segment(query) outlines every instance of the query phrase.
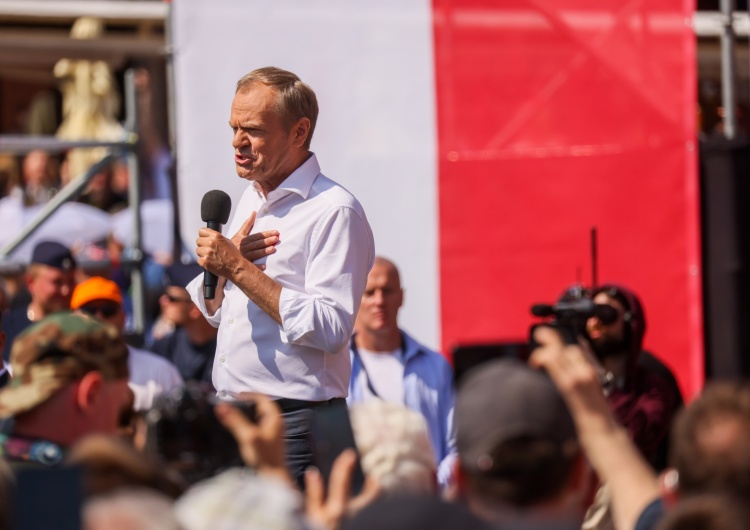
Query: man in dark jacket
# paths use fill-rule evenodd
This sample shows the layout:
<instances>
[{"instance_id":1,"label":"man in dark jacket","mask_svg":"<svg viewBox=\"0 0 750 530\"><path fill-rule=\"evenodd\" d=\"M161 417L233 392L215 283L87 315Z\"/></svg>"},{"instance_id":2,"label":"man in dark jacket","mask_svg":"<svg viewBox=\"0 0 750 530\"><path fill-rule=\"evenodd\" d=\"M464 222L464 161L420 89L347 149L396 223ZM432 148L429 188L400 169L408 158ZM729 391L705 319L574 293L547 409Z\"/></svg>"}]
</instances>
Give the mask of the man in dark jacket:
<instances>
[{"instance_id":1,"label":"man in dark jacket","mask_svg":"<svg viewBox=\"0 0 750 530\"><path fill-rule=\"evenodd\" d=\"M607 397L613 413L620 423L628 429L631 437L646 458L656 469L663 469L666 464L666 449L669 430L673 417L683 402L677 383L669 368L648 352L642 351L642 343L646 328L646 321L641 302L633 292L622 286L610 284L599 287L592 294L594 303L611 306L617 313L617 320L605 325L599 318L593 317L587 321L587 334L595 354L605 370L611 374L613 386Z\"/></svg>"}]
</instances>

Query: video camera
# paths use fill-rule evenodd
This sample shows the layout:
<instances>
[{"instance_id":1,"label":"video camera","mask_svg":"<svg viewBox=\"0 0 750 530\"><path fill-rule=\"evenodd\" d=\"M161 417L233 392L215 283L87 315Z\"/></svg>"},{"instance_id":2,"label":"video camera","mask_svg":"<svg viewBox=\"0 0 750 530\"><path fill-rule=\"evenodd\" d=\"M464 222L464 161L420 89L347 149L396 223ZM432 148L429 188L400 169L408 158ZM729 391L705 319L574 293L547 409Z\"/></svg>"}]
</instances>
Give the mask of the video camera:
<instances>
[{"instance_id":1,"label":"video camera","mask_svg":"<svg viewBox=\"0 0 750 530\"><path fill-rule=\"evenodd\" d=\"M565 292L558 302L554 305L544 304L536 304L531 307L531 312L534 316L551 319L540 324L534 324L530 331L530 352L537 346L533 339L533 333L537 326L544 325L558 329L566 344L577 344L580 337L588 338L586 330L586 323L589 318L596 317L604 324L609 324L617 321L618 313L614 308L608 305L594 303L585 289L579 286L575 286Z\"/></svg>"}]
</instances>

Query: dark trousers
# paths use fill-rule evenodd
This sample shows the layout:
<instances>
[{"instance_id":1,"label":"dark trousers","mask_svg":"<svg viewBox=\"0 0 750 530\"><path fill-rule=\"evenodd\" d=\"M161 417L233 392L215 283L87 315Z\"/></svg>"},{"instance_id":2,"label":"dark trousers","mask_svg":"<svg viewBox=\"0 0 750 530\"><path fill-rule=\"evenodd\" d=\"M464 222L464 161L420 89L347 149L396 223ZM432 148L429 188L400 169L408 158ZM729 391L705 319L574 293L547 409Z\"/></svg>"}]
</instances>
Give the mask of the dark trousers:
<instances>
[{"instance_id":1,"label":"dark trousers","mask_svg":"<svg viewBox=\"0 0 750 530\"><path fill-rule=\"evenodd\" d=\"M314 424L316 411L326 407L346 407L346 401L342 398L337 398L326 402L317 403L308 407L289 407L294 410L284 411L284 403L289 400L279 400L282 407L282 417L285 423L285 434L284 439L285 443L287 467L292 477L304 492L304 473L308 467L316 465L315 454Z\"/></svg>"}]
</instances>

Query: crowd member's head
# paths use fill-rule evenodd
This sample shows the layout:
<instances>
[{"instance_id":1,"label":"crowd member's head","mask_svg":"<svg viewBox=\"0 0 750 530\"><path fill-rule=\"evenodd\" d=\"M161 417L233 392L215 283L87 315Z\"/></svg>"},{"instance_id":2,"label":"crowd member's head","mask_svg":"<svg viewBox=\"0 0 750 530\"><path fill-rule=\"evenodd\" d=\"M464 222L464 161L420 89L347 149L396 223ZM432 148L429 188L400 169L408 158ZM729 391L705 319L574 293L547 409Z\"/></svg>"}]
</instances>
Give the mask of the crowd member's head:
<instances>
[{"instance_id":1,"label":"crowd member's head","mask_svg":"<svg viewBox=\"0 0 750 530\"><path fill-rule=\"evenodd\" d=\"M252 71L238 81L230 115L230 125L233 131L232 145L235 149L235 160L237 173L241 178L255 182L266 193L274 189L309 157L309 149L318 113L317 99L312 89L292 73L275 67L266 67Z\"/></svg>"},{"instance_id":2,"label":"crowd member's head","mask_svg":"<svg viewBox=\"0 0 750 530\"><path fill-rule=\"evenodd\" d=\"M175 508L175 515L185 530L202 530L208 528L242 528L248 530L260 530L270 528L285 530L302 530L308 527L303 515L303 501L298 492L282 481L273 479L260 474L249 477L242 469L235 468L198 483L177 501Z\"/></svg>"},{"instance_id":3,"label":"crowd member's head","mask_svg":"<svg viewBox=\"0 0 750 530\"><path fill-rule=\"evenodd\" d=\"M715 492L726 492L746 499L750 494L750 446L747 442L750 437L750 386L745 383L722 382L708 385L701 396L677 416L673 430L670 458L678 478L677 490L681 496Z\"/></svg>"},{"instance_id":4,"label":"crowd member's head","mask_svg":"<svg viewBox=\"0 0 750 530\"><path fill-rule=\"evenodd\" d=\"M86 498L110 494L121 489L134 488L149 489L175 499L184 492L186 486L180 478L159 462L148 455L138 451L131 445L119 438L104 435L94 434L79 441L71 450L66 460L67 464L80 467L83 471L83 481Z\"/></svg>"},{"instance_id":5,"label":"crowd member's head","mask_svg":"<svg viewBox=\"0 0 750 530\"><path fill-rule=\"evenodd\" d=\"M746 506L746 498L737 498L724 494L700 494L685 500L677 505L658 525L657 530L746 530L750 525L750 515Z\"/></svg>"},{"instance_id":6,"label":"crowd member's head","mask_svg":"<svg viewBox=\"0 0 750 530\"><path fill-rule=\"evenodd\" d=\"M122 297L118 285L113 281L100 277L93 277L75 286L70 304L70 309L77 311L114 326L121 334L124 329L125 323L125 313L122 306Z\"/></svg>"},{"instance_id":7,"label":"crowd member's head","mask_svg":"<svg viewBox=\"0 0 750 530\"><path fill-rule=\"evenodd\" d=\"M431 494L437 491L435 456L429 438L425 420L421 415L408 409L404 406L380 400L372 400L356 404L350 408L350 417L363 471L367 476L376 480L385 494Z\"/></svg>"},{"instance_id":8,"label":"crowd member's head","mask_svg":"<svg viewBox=\"0 0 750 530\"><path fill-rule=\"evenodd\" d=\"M390 496L378 500L365 507L342 524L342 530L410 530L419 529L444 530L465 529L480 530L499 529L490 523L479 518L460 504L446 502L434 496Z\"/></svg>"},{"instance_id":9,"label":"crowd member's head","mask_svg":"<svg viewBox=\"0 0 750 530\"><path fill-rule=\"evenodd\" d=\"M482 364L465 375L458 390L456 407L457 443L459 458L459 484L470 506L478 515L493 520L513 519L523 513L531 517L568 519L581 522L589 498L591 474L578 443L574 423L561 395L546 375L510 359L501 359Z\"/></svg>"},{"instance_id":10,"label":"crowd member's head","mask_svg":"<svg viewBox=\"0 0 750 530\"><path fill-rule=\"evenodd\" d=\"M76 264L69 249L60 243L49 241L44 241L37 244L33 250L30 264L26 274L26 285L31 297L28 314L30 320L37 321L52 313L69 309L71 295L75 284L75 270Z\"/></svg>"},{"instance_id":11,"label":"crowd member's head","mask_svg":"<svg viewBox=\"0 0 750 530\"><path fill-rule=\"evenodd\" d=\"M120 415L129 400L128 377L128 349L115 329L85 316L58 312L30 326L18 336L12 347L10 361L14 376L12 384L0 391L0 417L14 417L13 434L31 438L41 438L66 447L85 435L96 432L113 434L117 432Z\"/></svg>"},{"instance_id":12,"label":"crowd member's head","mask_svg":"<svg viewBox=\"0 0 750 530\"><path fill-rule=\"evenodd\" d=\"M629 355L635 358L641 350L646 323L642 306L637 296L625 287L614 285L603 285L592 293L593 303L611 306L617 313L617 318L614 322L606 324L596 317L590 318L587 323L587 333L595 353L600 359L615 355Z\"/></svg>"},{"instance_id":13,"label":"crowd member's head","mask_svg":"<svg viewBox=\"0 0 750 530\"><path fill-rule=\"evenodd\" d=\"M166 270L167 285L164 293L159 300L162 317L176 327L199 325L206 322L199 309L192 301L186 287L194 278L205 270L196 263L184 264L179 263L169 266Z\"/></svg>"},{"instance_id":14,"label":"crowd member's head","mask_svg":"<svg viewBox=\"0 0 750 530\"><path fill-rule=\"evenodd\" d=\"M85 504L83 513L84 527L89 530L179 530L183 528L177 520L173 512L173 504L170 498L147 489L128 489L115 491L111 494L97 497Z\"/></svg>"},{"instance_id":15,"label":"crowd member's head","mask_svg":"<svg viewBox=\"0 0 750 530\"><path fill-rule=\"evenodd\" d=\"M390 261L381 257L376 257L374 264L368 276L366 287L356 319L355 326L356 333L371 335L399 335L398 324L398 313L403 303L403 290L401 286L399 272L395 265Z\"/></svg>"},{"instance_id":16,"label":"crowd member's head","mask_svg":"<svg viewBox=\"0 0 750 530\"><path fill-rule=\"evenodd\" d=\"M24 188L24 194L28 203L33 204L42 204L51 198L53 188L57 187L58 179L58 171L53 159L45 152L40 150L34 150L26 154L22 163L22 176Z\"/></svg>"}]
</instances>

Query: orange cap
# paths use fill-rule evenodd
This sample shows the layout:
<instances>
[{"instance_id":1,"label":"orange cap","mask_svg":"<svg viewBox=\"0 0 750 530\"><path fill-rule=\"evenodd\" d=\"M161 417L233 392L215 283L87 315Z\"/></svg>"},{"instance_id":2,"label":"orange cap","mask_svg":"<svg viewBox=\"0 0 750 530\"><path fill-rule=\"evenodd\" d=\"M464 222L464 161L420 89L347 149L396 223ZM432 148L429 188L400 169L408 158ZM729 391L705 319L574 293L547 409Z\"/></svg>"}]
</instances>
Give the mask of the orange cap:
<instances>
[{"instance_id":1,"label":"orange cap","mask_svg":"<svg viewBox=\"0 0 750 530\"><path fill-rule=\"evenodd\" d=\"M72 294L71 303L71 309L75 310L92 301L99 300L106 300L114 302L121 306L122 304L122 296L116 283L110 280L100 277L92 277L76 286Z\"/></svg>"}]
</instances>

